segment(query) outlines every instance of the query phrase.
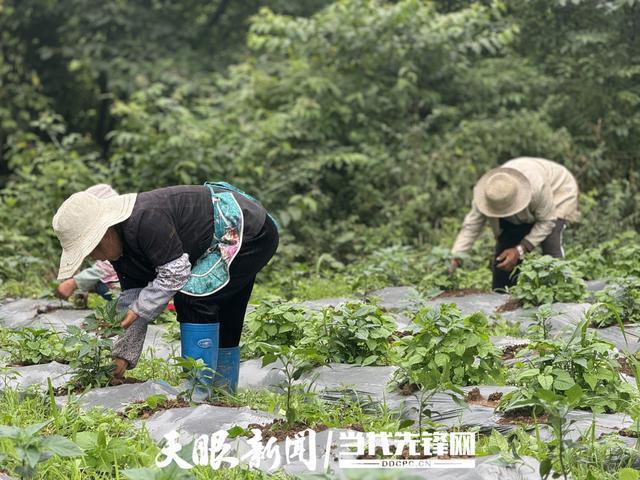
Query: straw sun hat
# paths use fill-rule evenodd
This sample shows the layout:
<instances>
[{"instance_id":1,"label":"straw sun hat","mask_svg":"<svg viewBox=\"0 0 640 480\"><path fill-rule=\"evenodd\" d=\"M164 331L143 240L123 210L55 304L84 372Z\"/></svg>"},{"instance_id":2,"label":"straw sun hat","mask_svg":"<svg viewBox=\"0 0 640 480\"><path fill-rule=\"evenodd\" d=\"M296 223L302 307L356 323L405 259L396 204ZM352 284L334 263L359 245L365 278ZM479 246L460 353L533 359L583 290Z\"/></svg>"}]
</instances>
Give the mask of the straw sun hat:
<instances>
[{"instance_id":1,"label":"straw sun hat","mask_svg":"<svg viewBox=\"0 0 640 480\"><path fill-rule=\"evenodd\" d=\"M111 187L105 184L99 184L87 190L73 194L60 206L53 219L52 224L54 231L60 242L63 250L60 261L58 279L70 278L80 266L85 257L89 255L98 245L109 228L129 218L134 206L137 194L118 195Z\"/></svg>"},{"instance_id":2,"label":"straw sun hat","mask_svg":"<svg viewBox=\"0 0 640 480\"><path fill-rule=\"evenodd\" d=\"M488 172L479 180L474 189L474 201L478 210L488 217L502 218L511 216L525 209L531 201L532 192L531 185L527 178L519 171L515 169L506 167L499 167Z\"/></svg>"}]
</instances>

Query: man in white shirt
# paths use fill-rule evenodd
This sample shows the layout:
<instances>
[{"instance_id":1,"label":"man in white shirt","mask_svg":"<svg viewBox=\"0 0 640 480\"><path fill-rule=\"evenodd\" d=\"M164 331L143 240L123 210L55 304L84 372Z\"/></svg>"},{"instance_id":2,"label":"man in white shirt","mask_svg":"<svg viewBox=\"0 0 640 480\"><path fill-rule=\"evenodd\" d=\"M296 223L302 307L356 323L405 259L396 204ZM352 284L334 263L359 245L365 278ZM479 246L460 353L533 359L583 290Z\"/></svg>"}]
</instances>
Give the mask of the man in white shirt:
<instances>
[{"instance_id":1,"label":"man in white shirt","mask_svg":"<svg viewBox=\"0 0 640 480\"><path fill-rule=\"evenodd\" d=\"M452 248L454 258L451 263L451 272L455 271L462 263L456 255L467 253L478 237L485 223L489 223L497 240L495 251L495 258L492 262L493 280L493 289L499 291L515 284L516 279L512 272L525 255L540 245L543 253L555 257L563 257L562 233L568 222L579 219L578 199L580 190L574 176L562 165L541 158L521 157L506 162L503 166L490 171L479 180L474 189L474 197L471 210L466 216L461 229Z\"/></svg>"}]
</instances>

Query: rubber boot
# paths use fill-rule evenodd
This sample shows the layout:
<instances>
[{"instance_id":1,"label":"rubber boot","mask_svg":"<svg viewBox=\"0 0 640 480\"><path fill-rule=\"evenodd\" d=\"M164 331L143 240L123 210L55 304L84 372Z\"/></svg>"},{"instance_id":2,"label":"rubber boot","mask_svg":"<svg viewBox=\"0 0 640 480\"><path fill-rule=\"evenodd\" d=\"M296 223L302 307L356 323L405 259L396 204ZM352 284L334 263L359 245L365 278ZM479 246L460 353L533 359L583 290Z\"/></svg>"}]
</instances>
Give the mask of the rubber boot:
<instances>
[{"instance_id":1,"label":"rubber boot","mask_svg":"<svg viewBox=\"0 0 640 480\"><path fill-rule=\"evenodd\" d=\"M237 388L239 376L240 356L240 346L225 348L220 348L218 354L218 360L215 378L213 384L214 388L218 388L223 389L230 393L235 394Z\"/></svg>"},{"instance_id":2,"label":"rubber boot","mask_svg":"<svg viewBox=\"0 0 640 480\"><path fill-rule=\"evenodd\" d=\"M207 367L211 368L214 373L210 372L203 372L198 375L198 384L192 396L192 400L198 402L205 401L209 396L215 373L217 367L219 335L219 323L202 324L180 323L181 345L181 355L183 358L190 357L196 360L202 359ZM193 387L192 382L188 386Z\"/></svg>"}]
</instances>

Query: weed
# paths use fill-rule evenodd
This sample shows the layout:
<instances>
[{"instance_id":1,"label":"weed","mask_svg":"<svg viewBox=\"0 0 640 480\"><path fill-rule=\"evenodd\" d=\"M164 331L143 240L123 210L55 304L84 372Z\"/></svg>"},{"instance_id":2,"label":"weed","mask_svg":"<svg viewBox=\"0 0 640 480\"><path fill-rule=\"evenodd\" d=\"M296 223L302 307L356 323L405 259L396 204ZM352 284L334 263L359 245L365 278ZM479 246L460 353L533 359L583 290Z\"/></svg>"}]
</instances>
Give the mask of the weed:
<instances>
[{"instance_id":1,"label":"weed","mask_svg":"<svg viewBox=\"0 0 640 480\"><path fill-rule=\"evenodd\" d=\"M82 456L83 452L75 443L60 435L43 436L38 433L51 422L46 422L33 424L23 428L12 426L0 425L0 439L9 440L12 446L12 451L7 455L0 452L0 460L5 461L9 458L16 462L15 472L25 479L29 479L35 476L38 464L53 455L64 457L73 457Z\"/></svg>"}]
</instances>

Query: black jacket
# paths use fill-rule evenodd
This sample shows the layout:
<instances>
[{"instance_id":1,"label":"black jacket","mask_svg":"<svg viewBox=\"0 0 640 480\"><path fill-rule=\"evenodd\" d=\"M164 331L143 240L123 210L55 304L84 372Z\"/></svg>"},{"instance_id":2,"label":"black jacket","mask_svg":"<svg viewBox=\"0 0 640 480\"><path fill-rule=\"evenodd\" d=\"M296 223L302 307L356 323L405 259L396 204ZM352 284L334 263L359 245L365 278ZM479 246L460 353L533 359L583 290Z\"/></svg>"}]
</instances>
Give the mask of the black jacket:
<instances>
[{"instance_id":1,"label":"black jacket","mask_svg":"<svg viewBox=\"0 0 640 480\"><path fill-rule=\"evenodd\" d=\"M213 236L213 209L209 187L204 186L173 186L138 194L131 216L126 220L115 226L123 244L123 254L120 259L111 262L119 277L122 289L143 288L156 277L156 268L187 253L192 266L197 261L211 244ZM243 212L244 222L243 239L249 240L258 233L264 224L267 212L261 205L248 199L240 194L232 192Z\"/></svg>"}]
</instances>

